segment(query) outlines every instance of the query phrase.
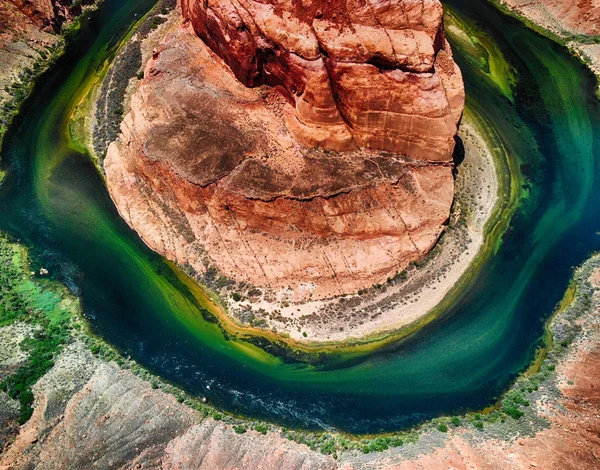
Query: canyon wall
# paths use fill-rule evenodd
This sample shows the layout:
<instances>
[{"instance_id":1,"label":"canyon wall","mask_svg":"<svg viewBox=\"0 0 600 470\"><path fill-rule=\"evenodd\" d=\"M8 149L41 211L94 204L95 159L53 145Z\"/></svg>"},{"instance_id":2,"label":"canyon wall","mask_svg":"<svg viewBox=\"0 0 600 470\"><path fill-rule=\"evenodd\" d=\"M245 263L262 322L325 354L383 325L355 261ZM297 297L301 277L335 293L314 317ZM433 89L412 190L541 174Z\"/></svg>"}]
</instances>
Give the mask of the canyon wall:
<instances>
[{"instance_id":1,"label":"canyon wall","mask_svg":"<svg viewBox=\"0 0 600 470\"><path fill-rule=\"evenodd\" d=\"M214 268L229 279L289 292L292 300L314 299L352 292L384 281L423 256L433 247L443 230L453 199L452 150L464 102L463 80L444 37L441 5L437 0L401 1L386 4L314 2L301 6L295 4L221 1L207 4L183 0L184 26L171 29L148 63L123 125L120 140L110 146L104 165L110 192L122 216L154 249L201 273Z\"/></svg>"},{"instance_id":2,"label":"canyon wall","mask_svg":"<svg viewBox=\"0 0 600 470\"><path fill-rule=\"evenodd\" d=\"M600 0L583 0L575 2L571 0L539 0L535 1L525 0L502 0L502 3L536 23L550 30L560 33L587 35L600 35Z\"/></svg>"},{"instance_id":3,"label":"canyon wall","mask_svg":"<svg viewBox=\"0 0 600 470\"><path fill-rule=\"evenodd\" d=\"M18 10L34 22L38 28L56 32L59 32L63 23L73 18L73 15L81 12L81 4L91 2L78 2L71 0L8 0L8 2L16 6Z\"/></svg>"},{"instance_id":4,"label":"canyon wall","mask_svg":"<svg viewBox=\"0 0 600 470\"><path fill-rule=\"evenodd\" d=\"M436 0L381 2L368 0L288 2L284 0L222 0L214 2L182 0L183 13L199 36L231 69L239 81L249 87L265 84L276 87L295 110L287 124L294 137L303 144L341 151L364 148L391 151L427 161L450 161L457 123L463 108L462 84L444 37L441 4Z\"/></svg>"}]
</instances>

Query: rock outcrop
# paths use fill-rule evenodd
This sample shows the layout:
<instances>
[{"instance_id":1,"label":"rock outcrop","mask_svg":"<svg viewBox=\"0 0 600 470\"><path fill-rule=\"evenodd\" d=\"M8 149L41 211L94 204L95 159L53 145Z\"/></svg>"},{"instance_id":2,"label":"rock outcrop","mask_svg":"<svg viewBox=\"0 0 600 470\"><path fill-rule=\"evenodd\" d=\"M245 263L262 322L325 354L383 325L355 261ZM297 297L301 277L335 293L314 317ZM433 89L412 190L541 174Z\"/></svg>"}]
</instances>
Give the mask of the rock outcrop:
<instances>
[{"instance_id":1,"label":"rock outcrop","mask_svg":"<svg viewBox=\"0 0 600 470\"><path fill-rule=\"evenodd\" d=\"M391 4L315 2L300 6L295 4L221 1L207 4L183 0L184 26L170 33L147 64L141 85L131 100L131 110L124 120L120 141L110 146L104 165L110 191L122 216L156 250L203 273L212 266L228 277L262 287L291 290L293 299L319 298L351 292L383 281L430 251L441 234L453 200L452 150L464 102L462 79L443 34L441 6L437 0L398 1Z\"/></svg>"},{"instance_id":2,"label":"rock outcrop","mask_svg":"<svg viewBox=\"0 0 600 470\"><path fill-rule=\"evenodd\" d=\"M287 120L288 127L296 139L305 145L340 151L368 148L403 154L427 161L450 161L457 123L463 108L462 82L444 38L441 4L436 0L380 2L369 0L288 2L284 0L221 0L213 2L182 0L184 18L189 19L197 33L210 48L225 61L240 82L249 87L265 84L276 87L294 108L293 118Z\"/></svg>"},{"instance_id":3,"label":"rock outcrop","mask_svg":"<svg viewBox=\"0 0 600 470\"><path fill-rule=\"evenodd\" d=\"M6 0L10 3L14 4L23 14L29 18L41 29L47 29L56 32L60 31L60 28L64 22L72 19L73 15L80 12L82 3L90 3L90 1L85 2L81 2L70 0Z\"/></svg>"},{"instance_id":4,"label":"rock outcrop","mask_svg":"<svg viewBox=\"0 0 600 470\"><path fill-rule=\"evenodd\" d=\"M600 35L600 0L586 0L575 2L571 0L538 0L534 1L526 0L502 0L503 3L510 8L517 11L535 23L560 34L565 33L569 34Z\"/></svg>"}]
</instances>

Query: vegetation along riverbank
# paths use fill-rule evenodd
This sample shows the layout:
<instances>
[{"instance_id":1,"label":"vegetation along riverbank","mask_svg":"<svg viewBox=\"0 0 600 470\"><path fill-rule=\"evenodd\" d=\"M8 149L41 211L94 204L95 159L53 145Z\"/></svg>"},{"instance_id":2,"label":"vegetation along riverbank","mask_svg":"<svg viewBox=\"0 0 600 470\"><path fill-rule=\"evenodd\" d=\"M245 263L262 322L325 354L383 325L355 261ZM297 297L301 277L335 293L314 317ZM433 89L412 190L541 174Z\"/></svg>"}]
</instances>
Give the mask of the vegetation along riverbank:
<instances>
[{"instance_id":1,"label":"vegetation along riverbank","mask_svg":"<svg viewBox=\"0 0 600 470\"><path fill-rule=\"evenodd\" d=\"M559 305L547 328L553 339L544 345L544 355L534 369L530 368L494 406L482 412L438 418L413 429L399 433L357 437L332 431L316 433L287 429L264 422L248 420L224 413L154 376L92 335L81 317L79 302L63 287L39 273L42 268L29 260L25 248L0 237L2 292L0 298L0 336L22 339L18 347L4 341L0 354L0 400L3 404L1 465L34 464L50 454L67 466L94 460L121 466L162 459L169 467L177 462L173 448L187 450L186 458L203 460L207 455L231 461L260 455L260 449L285 448L266 468L296 468L293 463L301 456L313 468L389 468L404 461L426 462L445 454L492 464L500 457L492 448L513 448L515 459L535 462L540 454L531 455L523 451L543 448L547 441L565 432L563 445L558 448L557 459L568 446L584 447L593 441L592 429L600 425L591 408L572 407L587 400L600 364L598 328L600 297L600 256L594 257L577 270L568 293ZM571 419L576 412L586 425L576 433L563 425L567 415ZM77 439L78 445L60 447L65 451L52 454L56 448ZM119 440L119 446L111 449L109 436ZM584 469L591 456L579 461Z\"/></svg>"}]
</instances>

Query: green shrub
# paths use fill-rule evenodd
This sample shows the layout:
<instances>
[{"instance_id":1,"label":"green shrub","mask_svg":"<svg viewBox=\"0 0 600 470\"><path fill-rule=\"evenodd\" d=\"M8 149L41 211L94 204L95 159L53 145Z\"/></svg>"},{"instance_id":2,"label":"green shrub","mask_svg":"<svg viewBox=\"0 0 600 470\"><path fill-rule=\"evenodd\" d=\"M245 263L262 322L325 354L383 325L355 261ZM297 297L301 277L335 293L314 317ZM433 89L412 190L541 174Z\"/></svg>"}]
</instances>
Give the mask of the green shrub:
<instances>
[{"instance_id":1,"label":"green shrub","mask_svg":"<svg viewBox=\"0 0 600 470\"><path fill-rule=\"evenodd\" d=\"M509 405L503 407L502 410L504 413L510 416L514 419L520 419L524 414L524 413L514 406Z\"/></svg>"},{"instance_id":2,"label":"green shrub","mask_svg":"<svg viewBox=\"0 0 600 470\"><path fill-rule=\"evenodd\" d=\"M335 450L335 440L331 439L329 439L323 443L320 447L319 450L322 454L327 455L332 454Z\"/></svg>"},{"instance_id":3,"label":"green shrub","mask_svg":"<svg viewBox=\"0 0 600 470\"><path fill-rule=\"evenodd\" d=\"M264 435L268 432L268 427L266 424L262 423L259 423L255 425L254 430Z\"/></svg>"},{"instance_id":4,"label":"green shrub","mask_svg":"<svg viewBox=\"0 0 600 470\"><path fill-rule=\"evenodd\" d=\"M244 434L247 430L244 426L240 425L235 425L233 428L236 433L239 434Z\"/></svg>"}]
</instances>

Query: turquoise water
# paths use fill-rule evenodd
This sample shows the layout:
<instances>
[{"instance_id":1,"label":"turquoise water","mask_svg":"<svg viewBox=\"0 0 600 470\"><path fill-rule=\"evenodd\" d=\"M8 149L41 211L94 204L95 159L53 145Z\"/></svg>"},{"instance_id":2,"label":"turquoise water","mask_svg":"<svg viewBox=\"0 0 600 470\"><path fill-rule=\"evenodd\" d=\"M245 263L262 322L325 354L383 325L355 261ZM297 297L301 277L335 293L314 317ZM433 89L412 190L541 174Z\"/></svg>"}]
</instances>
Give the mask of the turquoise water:
<instances>
[{"instance_id":1,"label":"turquoise water","mask_svg":"<svg viewBox=\"0 0 600 470\"><path fill-rule=\"evenodd\" d=\"M468 51L456 43L455 55L465 77L469 106L492 124L508 153L525 176L521 202L494 256L485 263L475 283L463 291L441 318L400 344L344 365L325 358L323 368L286 362L242 341L226 340L216 324L204 318L193 291L167 262L149 250L119 218L103 184L88 157L68 146L67 121L90 75L96 73L114 45L154 2L146 0L107 0L83 27L55 68L44 76L5 142L2 156L8 179L0 188L0 229L32 246L35 258L81 297L83 308L95 332L158 374L225 409L301 427L333 427L358 433L391 430L409 426L433 416L486 406L494 401L531 359L547 318L565 290L574 268L600 246L600 190L597 179L600 153L600 107L593 93L594 81L587 71L559 47L503 16L483 1L448 1L453 11L472 22L490 39L515 75L514 83L499 88L482 72L481 61L473 61Z\"/></svg>"}]
</instances>

